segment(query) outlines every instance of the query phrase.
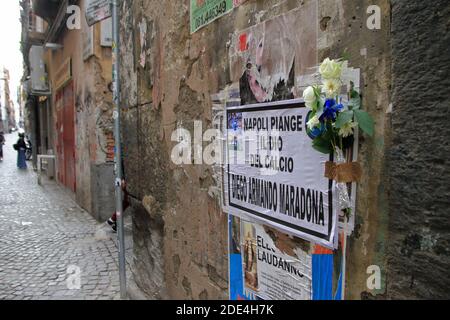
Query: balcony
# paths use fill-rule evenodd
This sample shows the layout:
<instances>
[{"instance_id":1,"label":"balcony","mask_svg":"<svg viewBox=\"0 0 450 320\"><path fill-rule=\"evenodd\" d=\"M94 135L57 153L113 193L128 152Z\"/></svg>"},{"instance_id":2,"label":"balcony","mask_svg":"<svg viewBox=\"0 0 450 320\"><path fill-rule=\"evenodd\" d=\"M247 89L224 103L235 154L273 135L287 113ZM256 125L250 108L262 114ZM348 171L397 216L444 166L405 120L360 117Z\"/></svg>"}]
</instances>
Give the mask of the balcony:
<instances>
[{"instance_id":1,"label":"balcony","mask_svg":"<svg viewBox=\"0 0 450 320\"><path fill-rule=\"evenodd\" d=\"M30 12L29 16L28 25L28 36L31 41L43 42L45 39L45 35L47 31L48 26L47 22L37 15L31 12Z\"/></svg>"},{"instance_id":2,"label":"balcony","mask_svg":"<svg viewBox=\"0 0 450 320\"><path fill-rule=\"evenodd\" d=\"M60 5L64 3L66 1L62 0L33 0L33 3L32 8L35 14L43 18L47 23L51 24L57 16Z\"/></svg>"}]
</instances>

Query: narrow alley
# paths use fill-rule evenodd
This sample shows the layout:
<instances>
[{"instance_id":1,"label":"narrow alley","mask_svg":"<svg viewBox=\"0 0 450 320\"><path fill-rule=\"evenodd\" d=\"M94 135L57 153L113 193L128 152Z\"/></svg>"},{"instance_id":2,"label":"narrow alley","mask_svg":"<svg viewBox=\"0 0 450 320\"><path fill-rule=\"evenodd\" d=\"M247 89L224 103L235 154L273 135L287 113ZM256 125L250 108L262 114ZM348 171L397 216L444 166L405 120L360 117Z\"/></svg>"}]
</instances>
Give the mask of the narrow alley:
<instances>
[{"instance_id":1,"label":"narrow alley","mask_svg":"<svg viewBox=\"0 0 450 320\"><path fill-rule=\"evenodd\" d=\"M450 86L450 1L396 0L192 0L188 1L124 0L12 0L0 2L1 47L0 54L0 158L0 236L0 305L11 300L50 300L53 307L59 300L84 300L117 317L121 305L136 300L152 301L145 311L179 318L276 314L277 320L291 317L302 308L296 301L393 300L450 300L450 163L449 124ZM328 310L334 315L346 313L313 304L314 312ZM291 301L292 312L281 303Z\"/></svg>"},{"instance_id":2,"label":"narrow alley","mask_svg":"<svg viewBox=\"0 0 450 320\"><path fill-rule=\"evenodd\" d=\"M30 165L26 171L18 171L16 164L17 153L12 146L17 140L17 134L6 135L6 143L4 147L4 161L0 163L0 193L2 197L2 203L0 207L0 299L36 300L61 299L119 299L119 284L116 246L113 240L114 235L105 224L99 224L75 203L69 194L54 182L46 180L41 187L37 183L37 177ZM78 273L80 282L76 283Z\"/></svg>"}]
</instances>

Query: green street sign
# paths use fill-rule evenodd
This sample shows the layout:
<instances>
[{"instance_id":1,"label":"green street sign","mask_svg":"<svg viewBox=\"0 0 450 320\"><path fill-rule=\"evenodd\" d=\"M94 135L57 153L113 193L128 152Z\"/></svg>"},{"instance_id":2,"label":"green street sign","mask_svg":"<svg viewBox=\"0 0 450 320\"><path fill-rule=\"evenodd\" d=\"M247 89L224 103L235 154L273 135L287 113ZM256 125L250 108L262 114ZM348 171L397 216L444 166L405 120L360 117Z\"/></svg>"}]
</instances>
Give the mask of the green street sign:
<instances>
[{"instance_id":1,"label":"green street sign","mask_svg":"<svg viewBox=\"0 0 450 320\"><path fill-rule=\"evenodd\" d=\"M190 5L190 30L192 34L204 26L210 23L220 17L229 12L233 9L233 0L191 0Z\"/></svg>"}]
</instances>

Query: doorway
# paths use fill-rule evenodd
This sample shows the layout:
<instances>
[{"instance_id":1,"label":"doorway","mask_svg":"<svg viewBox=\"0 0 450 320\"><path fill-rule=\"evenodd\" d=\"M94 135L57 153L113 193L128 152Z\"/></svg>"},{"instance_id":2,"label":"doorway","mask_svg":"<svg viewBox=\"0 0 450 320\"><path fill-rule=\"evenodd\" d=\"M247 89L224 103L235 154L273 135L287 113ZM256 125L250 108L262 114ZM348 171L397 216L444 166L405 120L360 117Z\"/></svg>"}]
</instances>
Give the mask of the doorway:
<instances>
[{"instance_id":1,"label":"doorway","mask_svg":"<svg viewBox=\"0 0 450 320\"><path fill-rule=\"evenodd\" d=\"M74 192L76 192L76 172L75 161L76 157L75 140L75 115L73 89L73 82L71 81L63 88L58 91L56 95L56 104L57 121L56 125L57 133L57 142L56 146L58 159L58 181Z\"/></svg>"}]
</instances>

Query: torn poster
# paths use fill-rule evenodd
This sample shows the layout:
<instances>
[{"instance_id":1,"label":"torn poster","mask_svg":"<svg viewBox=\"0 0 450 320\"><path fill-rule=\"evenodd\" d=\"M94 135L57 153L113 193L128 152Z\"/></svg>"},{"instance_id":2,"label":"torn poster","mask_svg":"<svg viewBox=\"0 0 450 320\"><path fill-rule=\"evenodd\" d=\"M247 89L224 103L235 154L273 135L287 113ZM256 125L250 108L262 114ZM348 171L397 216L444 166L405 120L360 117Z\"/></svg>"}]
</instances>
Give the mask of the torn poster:
<instances>
[{"instance_id":1,"label":"torn poster","mask_svg":"<svg viewBox=\"0 0 450 320\"><path fill-rule=\"evenodd\" d=\"M268 233L263 226L238 219L232 219L230 226L230 281L230 299L238 299L255 300L259 299L268 300L312 300L312 257L309 253L309 243L305 242L303 246L292 249L284 245L283 241Z\"/></svg>"},{"instance_id":2,"label":"torn poster","mask_svg":"<svg viewBox=\"0 0 450 320\"><path fill-rule=\"evenodd\" d=\"M317 63L318 13L317 2L312 2L278 17L268 20L244 30L235 32L232 37L230 49L230 74L232 83L239 83L240 87L241 105L291 99L301 96L301 92L294 92L298 86L296 80L314 74Z\"/></svg>"}]
</instances>

